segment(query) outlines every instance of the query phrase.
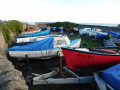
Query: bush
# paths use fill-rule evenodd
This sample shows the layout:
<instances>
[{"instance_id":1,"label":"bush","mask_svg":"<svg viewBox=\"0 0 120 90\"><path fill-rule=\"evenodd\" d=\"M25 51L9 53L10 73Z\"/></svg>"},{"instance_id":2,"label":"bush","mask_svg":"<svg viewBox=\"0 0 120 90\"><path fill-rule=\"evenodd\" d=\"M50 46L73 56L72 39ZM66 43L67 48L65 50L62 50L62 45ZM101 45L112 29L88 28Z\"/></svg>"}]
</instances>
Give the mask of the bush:
<instances>
[{"instance_id":1,"label":"bush","mask_svg":"<svg viewBox=\"0 0 120 90\"><path fill-rule=\"evenodd\" d=\"M16 20L10 20L12 21L8 21L5 25L4 23L0 23L0 29L1 29L6 43L9 43L10 39L11 41L11 37L10 33L13 32L14 34L18 34L22 32L23 31L23 27L22 23Z\"/></svg>"},{"instance_id":2,"label":"bush","mask_svg":"<svg viewBox=\"0 0 120 90\"><path fill-rule=\"evenodd\" d=\"M6 24L10 30L12 32L16 34L20 34L23 30L23 26L22 23L16 20L12 20L8 22L6 23L8 24Z\"/></svg>"},{"instance_id":3,"label":"bush","mask_svg":"<svg viewBox=\"0 0 120 90\"><path fill-rule=\"evenodd\" d=\"M50 25L52 27L58 27L62 26L67 29L71 28L70 27L74 28L76 25L75 23L67 22L58 22L54 23L50 23L46 25Z\"/></svg>"},{"instance_id":4,"label":"bush","mask_svg":"<svg viewBox=\"0 0 120 90\"><path fill-rule=\"evenodd\" d=\"M0 27L2 31L4 38L6 43L9 43L10 39L11 41L10 31L6 24L0 23Z\"/></svg>"}]
</instances>

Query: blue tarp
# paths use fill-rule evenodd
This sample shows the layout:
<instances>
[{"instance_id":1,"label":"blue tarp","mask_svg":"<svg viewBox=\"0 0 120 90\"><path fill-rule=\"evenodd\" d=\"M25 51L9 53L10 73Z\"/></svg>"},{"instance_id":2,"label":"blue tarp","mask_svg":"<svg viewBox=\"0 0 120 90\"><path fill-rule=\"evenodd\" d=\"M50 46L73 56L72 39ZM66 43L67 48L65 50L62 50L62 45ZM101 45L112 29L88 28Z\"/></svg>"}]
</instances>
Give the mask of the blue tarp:
<instances>
[{"instance_id":1,"label":"blue tarp","mask_svg":"<svg viewBox=\"0 0 120 90\"><path fill-rule=\"evenodd\" d=\"M9 48L9 51L37 51L42 50L53 49L54 47L54 37L49 37L51 38L47 38L33 43L27 45L21 46L16 46Z\"/></svg>"},{"instance_id":2,"label":"blue tarp","mask_svg":"<svg viewBox=\"0 0 120 90\"><path fill-rule=\"evenodd\" d=\"M114 66L103 71L102 70L102 75L103 79L109 83L114 89L115 87L115 90L119 90L120 88L120 75L119 77L120 73L120 64L118 64Z\"/></svg>"},{"instance_id":3,"label":"blue tarp","mask_svg":"<svg viewBox=\"0 0 120 90\"><path fill-rule=\"evenodd\" d=\"M44 35L49 34L50 30L51 29L43 31L42 31L34 33L28 34L21 34L17 36L24 36L28 37L35 36Z\"/></svg>"},{"instance_id":4,"label":"blue tarp","mask_svg":"<svg viewBox=\"0 0 120 90\"><path fill-rule=\"evenodd\" d=\"M108 35L100 34L102 33L97 33L97 39L101 39L108 38Z\"/></svg>"},{"instance_id":5,"label":"blue tarp","mask_svg":"<svg viewBox=\"0 0 120 90\"><path fill-rule=\"evenodd\" d=\"M114 32L112 31L107 32L112 36L118 39L120 38L120 33Z\"/></svg>"}]
</instances>

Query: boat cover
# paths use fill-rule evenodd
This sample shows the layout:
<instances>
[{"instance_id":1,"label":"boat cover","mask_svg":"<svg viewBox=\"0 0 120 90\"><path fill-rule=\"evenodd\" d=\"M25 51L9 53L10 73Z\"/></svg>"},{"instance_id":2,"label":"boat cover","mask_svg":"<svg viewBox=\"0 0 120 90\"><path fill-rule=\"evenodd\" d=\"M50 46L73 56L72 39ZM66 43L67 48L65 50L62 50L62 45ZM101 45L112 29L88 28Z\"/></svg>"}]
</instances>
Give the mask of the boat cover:
<instances>
[{"instance_id":1,"label":"boat cover","mask_svg":"<svg viewBox=\"0 0 120 90\"><path fill-rule=\"evenodd\" d=\"M103 79L109 83L114 89L115 87L115 90L119 90L120 88L120 64L118 64L114 66L107 69L103 71L102 70L102 75Z\"/></svg>"},{"instance_id":2,"label":"boat cover","mask_svg":"<svg viewBox=\"0 0 120 90\"><path fill-rule=\"evenodd\" d=\"M104 33L106 34L102 33L97 33L97 39L103 39L101 38L105 39L103 38L108 38L108 34Z\"/></svg>"},{"instance_id":3,"label":"boat cover","mask_svg":"<svg viewBox=\"0 0 120 90\"><path fill-rule=\"evenodd\" d=\"M49 34L50 30L51 29L43 31L42 31L34 33L26 34L21 34L17 36L24 36L29 37L33 36L44 35Z\"/></svg>"},{"instance_id":4,"label":"boat cover","mask_svg":"<svg viewBox=\"0 0 120 90\"><path fill-rule=\"evenodd\" d=\"M107 32L111 35L108 35L118 39L120 38L120 33L115 32L111 31Z\"/></svg>"},{"instance_id":5,"label":"boat cover","mask_svg":"<svg viewBox=\"0 0 120 90\"><path fill-rule=\"evenodd\" d=\"M49 37L51 38L47 38L33 43L27 44L29 45L20 46L16 46L9 48L9 51L37 51L42 50L53 49L54 47L54 37Z\"/></svg>"}]
</instances>

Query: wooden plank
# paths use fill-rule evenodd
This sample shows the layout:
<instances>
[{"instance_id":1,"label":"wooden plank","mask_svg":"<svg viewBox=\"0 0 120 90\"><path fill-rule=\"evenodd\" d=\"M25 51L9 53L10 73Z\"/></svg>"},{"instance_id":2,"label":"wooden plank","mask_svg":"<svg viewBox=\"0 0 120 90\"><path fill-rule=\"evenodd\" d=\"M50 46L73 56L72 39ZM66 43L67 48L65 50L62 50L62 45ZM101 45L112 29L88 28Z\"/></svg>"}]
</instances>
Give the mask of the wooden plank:
<instances>
[{"instance_id":1,"label":"wooden plank","mask_svg":"<svg viewBox=\"0 0 120 90\"><path fill-rule=\"evenodd\" d=\"M36 79L38 80L33 80L33 85L46 84L72 84L85 83L89 83L93 82L94 79L93 76L88 76L90 77L86 77L72 78L65 78L67 79L62 78L52 79L54 78L49 79L51 78L42 80Z\"/></svg>"},{"instance_id":2,"label":"wooden plank","mask_svg":"<svg viewBox=\"0 0 120 90\"><path fill-rule=\"evenodd\" d=\"M33 78L33 80L37 80L44 79L54 76L58 74L58 72L54 71L44 74L40 75L38 75Z\"/></svg>"}]
</instances>

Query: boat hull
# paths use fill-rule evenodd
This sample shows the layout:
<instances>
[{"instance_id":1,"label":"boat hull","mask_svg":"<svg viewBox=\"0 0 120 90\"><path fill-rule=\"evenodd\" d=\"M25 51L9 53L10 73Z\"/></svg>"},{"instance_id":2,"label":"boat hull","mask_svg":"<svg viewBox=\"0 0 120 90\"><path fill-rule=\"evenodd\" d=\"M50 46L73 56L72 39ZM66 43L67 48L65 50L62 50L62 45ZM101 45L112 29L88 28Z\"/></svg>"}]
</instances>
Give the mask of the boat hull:
<instances>
[{"instance_id":1,"label":"boat hull","mask_svg":"<svg viewBox=\"0 0 120 90\"><path fill-rule=\"evenodd\" d=\"M32 51L9 51L9 53L10 57L17 58L21 58L22 59L26 58L26 55L28 55L28 58L33 58L40 59L44 58L53 57L57 56L57 52L59 51L63 51L61 49L61 47L57 48L56 48L48 50L44 50ZM72 43L69 45L63 47L79 47L80 45L81 39L78 40L78 41L74 43L74 40L73 43Z\"/></svg>"},{"instance_id":2,"label":"boat hull","mask_svg":"<svg viewBox=\"0 0 120 90\"><path fill-rule=\"evenodd\" d=\"M27 37L36 36L49 34L50 30L51 29L43 31L42 31L34 33L26 34L21 34L17 36L21 36L20 37L22 36Z\"/></svg>"},{"instance_id":3,"label":"boat hull","mask_svg":"<svg viewBox=\"0 0 120 90\"><path fill-rule=\"evenodd\" d=\"M75 50L71 49L62 48L63 53L68 67L71 69L80 69L82 67L94 67L103 66L115 64L120 62L120 55L110 54L111 55L107 54L101 54L93 53L82 51Z\"/></svg>"},{"instance_id":4,"label":"boat hull","mask_svg":"<svg viewBox=\"0 0 120 90\"><path fill-rule=\"evenodd\" d=\"M39 32L42 30L40 29L32 29L34 30L23 31L22 34L29 34Z\"/></svg>"}]
</instances>

